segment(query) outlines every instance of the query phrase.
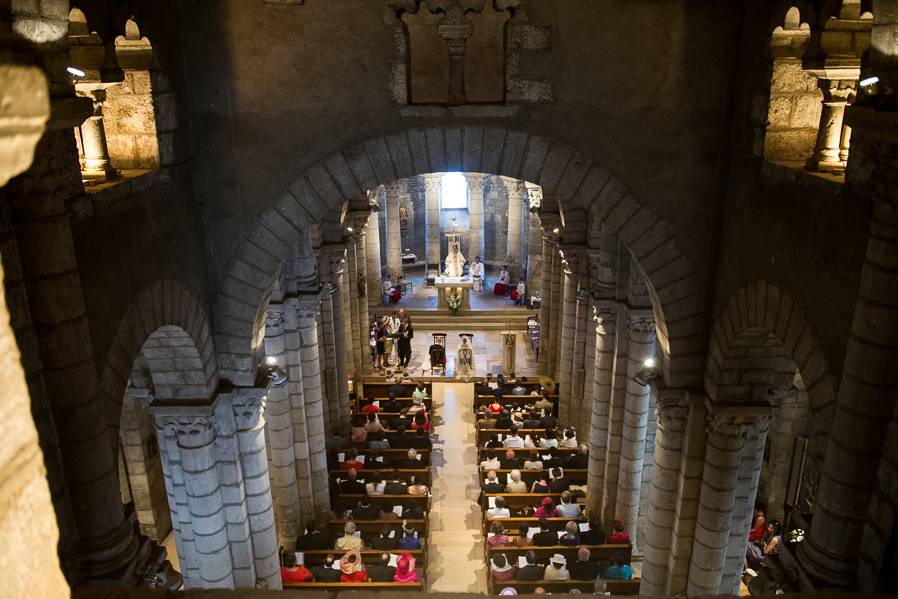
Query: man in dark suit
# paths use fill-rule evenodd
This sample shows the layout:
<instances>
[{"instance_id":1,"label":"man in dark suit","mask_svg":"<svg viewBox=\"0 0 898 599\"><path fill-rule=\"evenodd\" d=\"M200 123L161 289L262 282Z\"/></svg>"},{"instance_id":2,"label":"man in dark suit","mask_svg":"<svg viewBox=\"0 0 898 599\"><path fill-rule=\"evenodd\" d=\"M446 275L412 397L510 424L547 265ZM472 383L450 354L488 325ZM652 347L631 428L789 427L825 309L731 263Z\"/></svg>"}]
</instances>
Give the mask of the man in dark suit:
<instances>
[{"instance_id":1,"label":"man in dark suit","mask_svg":"<svg viewBox=\"0 0 898 599\"><path fill-rule=\"evenodd\" d=\"M527 565L517 570L514 576L516 580L526 581L533 580L542 580L545 568L536 563L536 555L534 551L530 550L526 552L525 557Z\"/></svg>"},{"instance_id":2,"label":"man in dark suit","mask_svg":"<svg viewBox=\"0 0 898 599\"><path fill-rule=\"evenodd\" d=\"M570 488L570 481L566 476L562 474L562 470L559 468L553 468L551 471L552 479L550 483L550 489L552 493L562 493Z\"/></svg>"},{"instance_id":3,"label":"man in dark suit","mask_svg":"<svg viewBox=\"0 0 898 599\"><path fill-rule=\"evenodd\" d=\"M405 425L401 424L396 425L394 420L394 432L388 435L388 439L390 444L390 448L395 449L405 449L409 448L411 444L411 440L410 436L406 434L407 427Z\"/></svg>"},{"instance_id":4,"label":"man in dark suit","mask_svg":"<svg viewBox=\"0 0 898 599\"><path fill-rule=\"evenodd\" d=\"M423 464L423 461L418 459L419 455L415 449L409 449L407 455L406 459L400 463L400 468L405 469L419 469L425 467Z\"/></svg>"},{"instance_id":5,"label":"man in dark suit","mask_svg":"<svg viewBox=\"0 0 898 599\"><path fill-rule=\"evenodd\" d=\"M422 507L418 504L413 503L409 503L404 506L402 517L407 520L418 519L424 519L424 511Z\"/></svg>"},{"instance_id":6,"label":"man in dark suit","mask_svg":"<svg viewBox=\"0 0 898 599\"><path fill-rule=\"evenodd\" d=\"M366 569L371 582L393 582L393 577L396 572L396 568L388 565L389 563L390 557L388 553L382 553L379 562L376 564L367 566Z\"/></svg>"},{"instance_id":7,"label":"man in dark suit","mask_svg":"<svg viewBox=\"0 0 898 599\"><path fill-rule=\"evenodd\" d=\"M513 449L510 448L506 450L504 458L500 458L500 462L502 469L506 469L510 470L515 469L523 469L523 460L517 458Z\"/></svg>"},{"instance_id":8,"label":"man in dark suit","mask_svg":"<svg viewBox=\"0 0 898 599\"><path fill-rule=\"evenodd\" d=\"M503 493L505 490L505 485L501 484L498 479L495 471L490 470L487 474L486 482L482 486L484 493Z\"/></svg>"},{"instance_id":9,"label":"man in dark suit","mask_svg":"<svg viewBox=\"0 0 898 599\"><path fill-rule=\"evenodd\" d=\"M550 430L554 430L557 426L557 418L553 415L547 411L547 414L540 419L540 428Z\"/></svg>"},{"instance_id":10,"label":"man in dark suit","mask_svg":"<svg viewBox=\"0 0 898 599\"><path fill-rule=\"evenodd\" d=\"M394 419L392 423L392 428L397 430L401 426L407 430L412 424L412 418L408 414L408 409L403 407L400 411L400 416Z\"/></svg>"},{"instance_id":11,"label":"man in dark suit","mask_svg":"<svg viewBox=\"0 0 898 599\"><path fill-rule=\"evenodd\" d=\"M590 550L586 547L580 547L577 556L577 560L568 564L568 568L571 580L595 580L599 577L600 571L600 565L598 561L590 561Z\"/></svg>"},{"instance_id":12,"label":"man in dark suit","mask_svg":"<svg viewBox=\"0 0 898 599\"><path fill-rule=\"evenodd\" d=\"M492 373L487 373L484 381L475 384L475 395L491 395L494 391L488 386L492 379Z\"/></svg>"},{"instance_id":13,"label":"man in dark suit","mask_svg":"<svg viewBox=\"0 0 898 599\"><path fill-rule=\"evenodd\" d=\"M411 395L403 384L393 383L389 388L389 393L397 397L408 397Z\"/></svg>"},{"instance_id":14,"label":"man in dark suit","mask_svg":"<svg viewBox=\"0 0 898 599\"><path fill-rule=\"evenodd\" d=\"M580 444L577 453L570 456L567 463L567 468L580 469L588 469L588 447L584 444Z\"/></svg>"},{"instance_id":15,"label":"man in dark suit","mask_svg":"<svg viewBox=\"0 0 898 599\"><path fill-rule=\"evenodd\" d=\"M384 495L405 495L407 492L407 486L400 478L400 474L398 470L394 470L392 474L392 478L386 482L384 490Z\"/></svg>"},{"instance_id":16,"label":"man in dark suit","mask_svg":"<svg viewBox=\"0 0 898 599\"><path fill-rule=\"evenodd\" d=\"M349 469L347 472L348 479L343 481L338 484L338 493L344 495L355 495L364 494L366 490L365 485L357 480L357 471L354 469Z\"/></svg>"},{"instance_id":17,"label":"man in dark suit","mask_svg":"<svg viewBox=\"0 0 898 599\"><path fill-rule=\"evenodd\" d=\"M341 570L333 568L334 559L334 555L328 555L324 560L322 566L313 566L310 570L312 573L316 582L340 582L341 576Z\"/></svg>"},{"instance_id":18,"label":"man in dark suit","mask_svg":"<svg viewBox=\"0 0 898 599\"><path fill-rule=\"evenodd\" d=\"M506 430L511 429L513 423L510 412L504 408L497 418L495 426L496 429L502 429Z\"/></svg>"},{"instance_id":19,"label":"man in dark suit","mask_svg":"<svg viewBox=\"0 0 898 599\"><path fill-rule=\"evenodd\" d=\"M542 428L542 423L539 416L538 412L533 411L529 413L522 423L521 428L526 429L537 429Z\"/></svg>"},{"instance_id":20,"label":"man in dark suit","mask_svg":"<svg viewBox=\"0 0 898 599\"><path fill-rule=\"evenodd\" d=\"M581 541L582 545L599 545L604 544L606 538L602 528L601 524L597 518L590 516L589 521L589 530L580 533Z\"/></svg>"},{"instance_id":21,"label":"man in dark suit","mask_svg":"<svg viewBox=\"0 0 898 599\"><path fill-rule=\"evenodd\" d=\"M317 529L317 524L315 520L309 520L306 525L306 533L298 538L296 544L296 551L317 550L325 550L332 548L332 541L328 536Z\"/></svg>"},{"instance_id":22,"label":"man in dark suit","mask_svg":"<svg viewBox=\"0 0 898 599\"><path fill-rule=\"evenodd\" d=\"M353 510L353 520L375 520L379 519L379 510L375 507L366 492L364 493L362 498Z\"/></svg>"},{"instance_id":23,"label":"man in dark suit","mask_svg":"<svg viewBox=\"0 0 898 599\"><path fill-rule=\"evenodd\" d=\"M423 428L418 428L415 435L410 441L410 447L416 449L431 449L432 445L432 441L427 433Z\"/></svg>"},{"instance_id":24,"label":"man in dark suit","mask_svg":"<svg viewBox=\"0 0 898 599\"><path fill-rule=\"evenodd\" d=\"M541 456L546 455L550 457L547 459L542 457L543 467L546 469L550 469L554 468L563 467L563 459L559 457L559 453L556 447L551 447L546 454L539 453Z\"/></svg>"},{"instance_id":25,"label":"man in dark suit","mask_svg":"<svg viewBox=\"0 0 898 599\"><path fill-rule=\"evenodd\" d=\"M541 531L533 535L533 545L541 547L552 546L556 546L558 543L558 535L554 532L550 530L550 526L548 520L544 518L540 518L539 522L540 530Z\"/></svg>"},{"instance_id":26,"label":"man in dark suit","mask_svg":"<svg viewBox=\"0 0 898 599\"><path fill-rule=\"evenodd\" d=\"M397 400L395 395L391 393L387 401L382 404L382 408L384 412L397 413L401 411L401 403Z\"/></svg>"}]
</instances>

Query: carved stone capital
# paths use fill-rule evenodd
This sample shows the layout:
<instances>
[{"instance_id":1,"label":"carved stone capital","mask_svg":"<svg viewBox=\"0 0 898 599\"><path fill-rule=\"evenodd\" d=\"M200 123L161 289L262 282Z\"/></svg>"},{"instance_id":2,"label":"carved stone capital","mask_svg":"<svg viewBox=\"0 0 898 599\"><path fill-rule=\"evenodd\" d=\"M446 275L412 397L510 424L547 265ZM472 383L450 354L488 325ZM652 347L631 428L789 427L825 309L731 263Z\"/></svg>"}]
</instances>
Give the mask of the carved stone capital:
<instances>
[{"instance_id":1,"label":"carved stone capital","mask_svg":"<svg viewBox=\"0 0 898 599\"><path fill-rule=\"evenodd\" d=\"M540 186L527 183L526 187L528 203L528 210L532 213L538 213L542 206L543 196L543 192Z\"/></svg>"},{"instance_id":2,"label":"carved stone capital","mask_svg":"<svg viewBox=\"0 0 898 599\"><path fill-rule=\"evenodd\" d=\"M852 80L840 79L826 79L822 78L818 80L818 86L823 93L823 104L846 105L851 95L855 94L857 82L856 78Z\"/></svg>"},{"instance_id":3,"label":"carved stone capital","mask_svg":"<svg viewBox=\"0 0 898 599\"><path fill-rule=\"evenodd\" d=\"M212 443L215 438L214 416L210 413L201 415L188 413L182 414L171 413L169 414L156 416L157 426L162 428L168 435L176 435L179 447L191 449L203 447Z\"/></svg>"},{"instance_id":4,"label":"carved stone capital","mask_svg":"<svg viewBox=\"0 0 898 599\"><path fill-rule=\"evenodd\" d=\"M589 285L591 295L595 300L614 299L616 295L617 283L617 278L616 273L611 255L607 252L592 249L587 252Z\"/></svg>"},{"instance_id":5,"label":"carved stone capital","mask_svg":"<svg viewBox=\"0 0 898 599\"><path fill-rule=\"evenodd\" d=\"M266 398L262 389L241 389L234 395L232 406L238 431L243 431L252 430L259 427L264 422L262 418L266 403Z\"/></svg>"},{"instance_id":6,"label":"carved stone capital","mask_svg":"<svg viewBox=\"0 0 898 599\"><path fill-rule=\"evenodd\" d=\"M426 194L430 195L433 194L439 194L442 177L442 175L433 174L429 174L423 176L424 182L424 187Z\"/></svg>"},{"instance_id":7,"label":"carved stone capital","mask_svg":"<svg viewBox=\"0 0 898 599\"><path fill-rule=\"evenodd\" d=\"M601 335L610 334L614 334L616 327L618 312L616 308L612 306L606 306L599 304L593 305L594 318L596 325L596 332Z\"/></svg>"},{"instance_id":8,"label":"carved stone capital","mask_svg":"<svg viewBox=\"0 0 898 599\"><path fill-rule=\"evenodd\" d=\"M709 435L713 434L740 440L766 434L769 429L772 415L771 407L767 405L743 404L717 405L706 399L707 415L707 430Z\"/></svg>"},{"instance_id":9,"label":"carved stone capital","mask_svg":"<svg viewBox=\"0 0 898 599\"><path fill-rule=\"evenodd\" d=\"M471 193L478 192L482 194L485 180L486 180L486 175L479 173L471 173L465 175L466 181L468 185L468 188Z\"/></svg>"},{"instance_id":10,"label":"carved stone capital","mask_svg":"<svg viewBox=\"0 0 898 599\"><path fill-rule=\"evenodd\" d=\"M635 316L628 316L628 329L632 338L635 338L638 342L647 344L655 341L656 335L656 328L654 319L649 317Z\"/></svg>"},{"instance_id":11,"label":"carved stone capital","mask_svg":"<svg viewBox=\"0 0 898 599\"><path fill-rule=\"evenodd\" d=\"M682 389L666 389L660 390L655 393L657 400L655 407L658 420L662 426L668 427L676 421L685 421L688 415L689 403L689 399L688 392Z\"/></svg>"},{"instance_id":12,"label":"carved stone capital","mask_svg":"<svg viewBox=\"0 0 898 599\"><path fill-rule=\"evenodd\" d=\"M295 303L296 312L300 329L311 328L313 321L316 320L320 310L320 295L314 296L305 296L297 300Z\"/></svg>"}]
</instances>

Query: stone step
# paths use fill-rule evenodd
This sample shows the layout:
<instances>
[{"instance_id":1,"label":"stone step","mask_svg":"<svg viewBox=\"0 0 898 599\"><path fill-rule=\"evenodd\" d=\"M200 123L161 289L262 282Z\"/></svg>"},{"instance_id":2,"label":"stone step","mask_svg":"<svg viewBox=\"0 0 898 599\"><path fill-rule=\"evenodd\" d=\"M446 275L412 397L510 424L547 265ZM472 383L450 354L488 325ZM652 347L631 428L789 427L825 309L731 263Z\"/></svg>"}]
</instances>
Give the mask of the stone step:
<instances>
[{"instance_id":1,"label":"stone step","mask_svg":"<svg viewBox=\"0 0 898 599\"><path fill-rule=\"evenodd\" d=\"M408 313L417 329L433 330L437 329L458 330L468 329L475 330L526 330L528 320L535 317L537 313L533 311L521 309L521 310L476 311L464 312L454 315L447 310L433 311L422 311L410 310Z\"/></svg>"}]
</instances>

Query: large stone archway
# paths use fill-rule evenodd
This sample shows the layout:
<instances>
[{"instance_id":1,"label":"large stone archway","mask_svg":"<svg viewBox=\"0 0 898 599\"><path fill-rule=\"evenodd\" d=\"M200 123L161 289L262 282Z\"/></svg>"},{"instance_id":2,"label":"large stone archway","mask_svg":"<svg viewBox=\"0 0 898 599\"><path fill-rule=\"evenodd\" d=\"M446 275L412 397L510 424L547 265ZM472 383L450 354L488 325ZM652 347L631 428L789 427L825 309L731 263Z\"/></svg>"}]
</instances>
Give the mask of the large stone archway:
<instances>
[{"instance_id":1,"label":"large stone archway","mask_svg":"<svg viewBox=\"0 0 898 599\"><path fill-rule=\"evenodd\" d=\"M704 288L693 258L686 256L676 232L646 200L637 197L621 179L582 152L539 135L504 127L460 126L449 127L409 128L367 139L327 156L309 168L263 211L239 245L219 283L212 311L221 376L237 384L252 384L261 357L266 303L279 268L295 243L313 224L339 222L344 201L393 180L433 172L461 171L491 173L541 184L545 193L556 196L564 225L565 243L586 243L589 222L606 221L643 269L653 297L661 338L667 384L674 386L700 386L706 339Z\"/></svg>"}]
</instances>

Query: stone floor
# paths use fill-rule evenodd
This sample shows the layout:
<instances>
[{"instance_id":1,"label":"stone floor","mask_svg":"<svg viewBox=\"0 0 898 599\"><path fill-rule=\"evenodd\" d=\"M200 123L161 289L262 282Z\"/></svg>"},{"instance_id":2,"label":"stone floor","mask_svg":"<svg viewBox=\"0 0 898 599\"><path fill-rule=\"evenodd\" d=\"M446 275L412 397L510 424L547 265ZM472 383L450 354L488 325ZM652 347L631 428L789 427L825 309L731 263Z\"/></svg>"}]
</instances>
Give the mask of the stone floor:
<instances>
[{"instance_id":1,"label":"stone floor","mask_svg":"<svg viewBox=\"0 0 898 599\"><path fill-rule=\"evenodd\" d=\"M457 383L433 383L434 411L437 417L434 429L434 448L432 466L432 504L429 517L428 564L427 576L429 591L486 593L486 577L481 530L481 511L477 501L479 489L473 407L473 385Z\"/></svg>"},{"instance_id":2,"label":"stone floor","mask_svg":"<svg viewBox=\"0 0 898 599\"><path fill-rule=\"evenodd\" d=\"M496 374L502 372L502 333L498 331L479 331L468 329L441 329L437 332L447 333L447 375L453 376L459 333L472 333L474 336L472 344L474 348L474 367L477 375L481 376L489 372ZM407 371L414 376L430 373L429 348L433 342L432 331L416 329L412 344L412 357ZM538 368L536 356L524 331L517 331L515 371L518 376L536 376ZM396 364L395 353L390 363Z\"/></svg>"},{"instance_id":3,"label":"stone floor","mask_svg":"<svg viewBox=\"0 0 898 599\"><path fill-rule=\"evenodd\" d=\"M412 292L404 297L395 305L396 309L401 307L418 310L437 310L437 292L435 287L425 287L424 282L424 272L423 267L413 267L405 272L406 281L412 284L413 288ZM506 308L519 309L508 297L497 296L492 293L493 285L499 274L499 269L487 268L487 285L484 292L471 292L471 310L494 310ZM371 310L380 311L384 306L372 306Z\"/></svg>"}]
</instances>

